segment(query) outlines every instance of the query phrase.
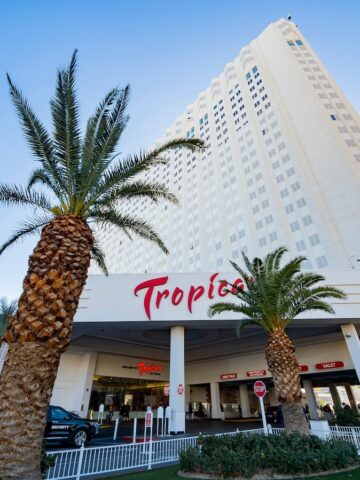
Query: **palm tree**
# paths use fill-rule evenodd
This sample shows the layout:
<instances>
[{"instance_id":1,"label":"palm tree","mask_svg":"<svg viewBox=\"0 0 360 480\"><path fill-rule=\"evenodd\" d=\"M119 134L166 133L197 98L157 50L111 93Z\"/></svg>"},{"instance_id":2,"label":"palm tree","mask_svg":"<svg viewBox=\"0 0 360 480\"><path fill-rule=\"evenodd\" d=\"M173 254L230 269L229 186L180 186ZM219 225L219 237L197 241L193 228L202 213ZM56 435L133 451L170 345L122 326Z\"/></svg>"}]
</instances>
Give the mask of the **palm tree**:
<instances>
[{"instance_id":1,"label":"palm tree","mask_svg":"<svg viewBox=\"0 0 360 480\"><path fill-rule=\"evenodd\" d=\"M285 331L290 322L301 313L313 310L320 310L330 314L334 313L333 307L324 300L330 298L344 299L345 295L342 291L334 287L317 284L325 280L323 276L315 273L301 273L301 265L307 258L298 257L281 266L281 260L286 250L283 246L266 255L264 259L256 258L252 261L242 252L247 272L231 261L232 265L243 278L246 288L242 289L229 283L228 292L236 296L242 303L217 303L210 306L209 311L210 316L224 312L235 312L246 316L239 324L239 334L247 325L257 325L267 332L267 343L265 351L267 363L272 376L277 395L282 405L285 425L286 430L308 433L308 426L303 412L301 400L301 386L299 372L299 366L296 356L294 344Z\"/></svg>"},{"instance_id":2,"label":"palm tree","mask_svg":"<svg viewBox=\"0 0 360 480\"><path fill-rule=\"evenodd\" d=\"M10 317L13 316L16 310L17 305L17 301L15 300L9 302L6 297L2 297L1 299L0 297L0 346L1 346L3 335L4 337L9 321Z\"/></svg>"},{"instance_id":3,"label":"palm tree","mask_svg":"<svg viewBox=\"0 0 360 480\"><path fill-rule=\"evenodd\" d=\"M116 147L129 119L126 112L131 88L115 88L106 95L88 121L82 137L79 120L79 103L75 87L77 55L75 50L68 68L58 70L55 95L50 102L53 130L51 136L37 117L20 91L8 76L10 93L28 143L39 165L32 173L27 187L0 184L0 203L4 205L21 205L33 208L34 214L0 248L0 254L20 238L41 231L40 239L29 259L29 264L16 314L11 321L5 337L10 346L9 353L0 378L0 479L39 479L41 445L48 407L61 353L67 349L80 296L86 279L91 256L106 273L104 254L96 239L96 231L93 227L116 227L128 236L133 234L156 243L164 253L169 252L158 235L146 221L126 213L125 208L132 201L145 198L155 202L164 199L176 203L176 197L161 183L143 181L139 175L155 166L166 162L164 155L169 151L184 148L194 151L202 148L203 144L201 140L177 138L147 152L118 158ZM42 192L33 188L39 183L45 188Z\"/></svg>"}]
</instances>

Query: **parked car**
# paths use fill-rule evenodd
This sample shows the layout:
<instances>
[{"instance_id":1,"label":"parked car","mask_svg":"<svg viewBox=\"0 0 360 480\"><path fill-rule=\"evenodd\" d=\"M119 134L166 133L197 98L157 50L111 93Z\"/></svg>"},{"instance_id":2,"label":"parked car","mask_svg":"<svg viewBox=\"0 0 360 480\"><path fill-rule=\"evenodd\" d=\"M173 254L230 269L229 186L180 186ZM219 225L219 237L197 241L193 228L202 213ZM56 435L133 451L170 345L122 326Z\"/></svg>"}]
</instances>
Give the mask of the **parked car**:
<instances>
[{"instance_id":1,"label":"parked car","mask_svg":"<svg viewBox=\"0 0 360 480\"><path fill-rule=\"evenodd\" d=\"M75 413L67 411L61 407L51 405L48 411L48 415L44 435L44 439L49 442L65 442L70 444L74 447L79 448L85 443L89 442L93 437L99 433L100 429L99 424L97 423L81 417Z\"/></svg>"},{"instance_id":2,"label":"parked car","mask_svg":"<svg viewBox=\"0 0 360 480\"><path fill-rule=\"evenodd\" d=\"M283 426L283 416L281 406L268 406L266 409L266 420L268 424L276 425L278 427L282 428Z\"/></svg>"}]
</instances>

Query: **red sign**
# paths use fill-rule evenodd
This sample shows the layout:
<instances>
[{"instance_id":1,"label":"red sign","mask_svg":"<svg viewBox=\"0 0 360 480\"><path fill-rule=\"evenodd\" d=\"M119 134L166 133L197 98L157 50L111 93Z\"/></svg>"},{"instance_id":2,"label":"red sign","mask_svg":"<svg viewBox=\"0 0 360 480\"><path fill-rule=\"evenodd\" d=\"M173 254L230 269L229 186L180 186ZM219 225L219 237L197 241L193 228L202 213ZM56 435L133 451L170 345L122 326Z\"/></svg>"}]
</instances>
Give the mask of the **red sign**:
<instances>
[{"instance_id":1,"label":"red sign","mask_svg":"<svg viewBox=\"0 0 360 480\"><path fill-rule=\"evenodd\" d=\"M329 362L319 363L315 365L316 369L321 370L332 369L336 368L340 368L344 367L344 363L341 361L332 361L334 362Z\"/></svg>"},{"instance_id":2,"label":"red sign","mask_svg":"<svg viewBox=\"0 0 360 480\"><path fill-rule=\"evenodd\" d=\"M184 387L183 384L179 384L177 388L177 393L180 395L182 395L184 391Z\"/></svg>"},{"instance_id":3,"label":"red sign","mask_svg":"<svg viewBox=\"0 0 360 480\"><path fill-rule=\"evenodd\" d=\"M186 290L176 286L172 291L168 288L163 288L168 284L169 277L165 276L147 280L137 285L134 290L135 296L138 296L139 292L144 291L144 298L143 303L146 314L149 320L151 320L152 314L152 308L159 309L162 303L168 298L173 306L177 306L186 301L188 311L192 313L194 303L204 296L211 300L216 297L224 297L229 294L228 290L235 294L238 289L244 289L245 285L242 278L236 278L230 286L226 281L219 281L217 278L220 273L215 273L210 276L209 282L206 286L200 285L191 285Z\"/></svg>"},{"instance_id":4,"label":"red sign","mask_svg":"<svg viewBox=\"0 0 360 480\"><path fill-rule=\"evenodd\" d=\"M141 375L150 373L155 372L162 372L163 368L163 366L161 365L157 365L153 364L147 365L143 362L139 362L137 365L139 374Z\"/></svg>"},{"instance_id":5,"label":"red sign","mask_svg":"<svg viewBox=\"0 0 360 480\"><path fill-rule=\"evenodd\" d=\"M266 376L266 370L252 370L254 371L249 371L246 373L247 377L253 377L262 376Z\"/></svg>"},{"instance_id":6,"label":"red sign","mask_svg":"<svg viewBox=\"0 0 360 480\"><path fill-rule=\"evenodd\" d=\"M257 397L262 398L266 395L267 391L266 390L266 385L261 381L259 380L254 383L254 392Z\"/></svg>"},{"instance_id":7,"label":"red sign","mask_svg":"<svg viewBox=\"0 0 360 480\"><path fill-rule=\"evenodd\" d=\"M235 373L228 373L224 374L221 374L220 377L221 380L224 380L237 379L237 374Z\"/></svg>"},{"instance_id":8,"label":"red sign","mask_svg":"<svg viewBox=\"0 0 360 480\"><path fill-rule=\"evenodd\" d=\"M308 365L299 365L299 372L304 372L309 370L309 369Z\"/></svg>"},{"instance_id":9,"label":"red sign","mask_svg":"<svg viewBox=\"0 0 360 480\"><path fill-rule=\"evenodd\" d=\"M151 419L152 415L151 412L147 412L146 414L145 421L145 427L151 427Z\"/></svg>"}]
</instances>

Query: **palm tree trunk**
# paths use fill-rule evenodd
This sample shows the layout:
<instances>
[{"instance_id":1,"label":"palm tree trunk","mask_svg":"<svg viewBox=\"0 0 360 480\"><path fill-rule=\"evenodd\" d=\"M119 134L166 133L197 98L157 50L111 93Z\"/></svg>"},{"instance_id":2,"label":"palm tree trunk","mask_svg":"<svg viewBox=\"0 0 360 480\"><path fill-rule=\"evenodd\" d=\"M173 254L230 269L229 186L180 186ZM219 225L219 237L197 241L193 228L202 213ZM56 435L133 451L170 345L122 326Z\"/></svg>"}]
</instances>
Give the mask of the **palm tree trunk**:
<instances>
[{"instance_id":1,"label":"palm tree trunk","mask_svg":"<svg viewBox=\"0 0 360 480\"><path fill-rule=\"evenodd\" d=\"M302 397L298 363L295 352L295 347L293 343L286 333L281 329L269 332L267 342L265 353L269 369L272 374L276 393L282 405L285 427L288 432L297 431L304 434L309 434L309 427L303 409L301 398Z\"/></svg>"},{"instance_id":2,"label":"palm tree trunk","mask_svg":"<svg viewBox=\"0 0 360 480\"><path fill-rule=\"evenodd\" d=\"M8 357L4 365L0 378L0 480L41 480L40 466L41 446L48 408L61 354L68 346L71 335L73 320L87 275L93 238L91 231L85 221L75 216L59 216L43 228L40 240L29 259L29 268L23 284L23 292L19 300L17 313L11 319L5 338L10 345Z\"/></svg>"}]
</instances>

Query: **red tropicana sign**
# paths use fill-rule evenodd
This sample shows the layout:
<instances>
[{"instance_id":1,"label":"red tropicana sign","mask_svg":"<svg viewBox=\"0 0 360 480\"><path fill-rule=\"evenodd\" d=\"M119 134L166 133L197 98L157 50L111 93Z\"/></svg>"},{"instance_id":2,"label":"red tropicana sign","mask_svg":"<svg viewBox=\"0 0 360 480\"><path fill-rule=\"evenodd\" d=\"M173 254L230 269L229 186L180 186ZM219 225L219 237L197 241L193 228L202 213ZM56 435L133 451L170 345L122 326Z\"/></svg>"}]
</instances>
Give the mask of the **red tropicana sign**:
<instances>
[{"instance_id":1,"label":"red tropicana sign","mask_svg":"<svg viewBox=\"0 0 360 480\"><path fill-rule=\"evenodd\" d=\"M144 292L143 306L148 319L151 320L153 308L159 309L163 302L167 300L175 307L186 302L187 310L193 314L193 307L195 302L204 297L211 300L217 297L225 297L230 293L226 290L236 293L237 289L244 289L245 285L242 278L236 278L231 285L224 280L220 282L218 278L219 273L215 273L210 276L209 281L206 285L191 285L187 288L181 288L177 286L174 289L166 288L170 276L159 277L147 280L137 285L134 290L134 294L137 298L140 292Z\"/></svg>"},{"instance_id":2,"label":"red tropicana sign","mask_svg":"<svg viewBox=\"0 0 360 480\"><path fill-rule=\"evenodd\" d=\"M344 363L341 361L332 361L334 362L329 362L319 363L315 365L315 368L319 370L324 370L329 369L340 368L344 367Z\"/></svg>"},{"instance_id":3,"label":"red tropicana sign","mask_svg":"<svg viewBox=\"0 0 360 480\"><path fill-rule=\"evenodd\" d=\"M266 390L266 385L261 381L259 380L254 383L254 392L257 397L262 398L266 395L267 391Z\"/></svg>"},{"instance_id":4,"label":"red tropicana sign","mask_svg":"<svg viewBox=\"0 0 360 480\"><path fill-rule=\"evenodd\" d=\"M139 362L137 365L139 374L141 375L150 373L157 372L161 373L163 370L163 366L161 365L157 365L153 364L147 365L143 362Z\"/></svg>"}]
</instances>

